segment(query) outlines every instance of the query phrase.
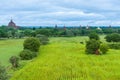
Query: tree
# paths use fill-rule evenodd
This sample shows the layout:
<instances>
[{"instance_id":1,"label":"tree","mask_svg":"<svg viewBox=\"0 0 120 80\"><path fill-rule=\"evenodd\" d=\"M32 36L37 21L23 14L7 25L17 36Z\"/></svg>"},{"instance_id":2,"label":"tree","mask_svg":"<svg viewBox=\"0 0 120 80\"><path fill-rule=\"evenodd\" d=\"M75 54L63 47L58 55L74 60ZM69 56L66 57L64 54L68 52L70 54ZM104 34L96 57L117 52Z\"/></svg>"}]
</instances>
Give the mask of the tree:
<instances>
[{"instance_id":1,"label":"tree","mask_svg":"<svg viewBox=\"0 0 120 80\"><path fill-rule=\"evenodd\" d=\"M100 47L100 51L103 53L101 54L106 54L109 48L110 47L106 44L101 44Z\"/></svg>"},{"instance_id":2,"label":"tree","mask_svg":"<svg viewBox=\"0 0 120 80\"><path fill-rule=\"evenodd\" d=\"M98 55L99 54L100 42L100 41L94 39L90 39L92 40L87 41L86 46L86 53L89 54L97 54Z\"/></svg>"},{"instance_id":3,"label":"tree","mask_svg":"<svg viewBox=\"0 0 120 80\"><path fill-rule=\"evenodd\" d=\"M116 33L112 33L114 34L111 34L112 40L114 42L120 42L120 34Z\"/></svg>"},{"instance_id":4,"label":"tree","mask_svg":"<svg viewBox=\"0 0 120 80\"><path fill-rule=\"evenodd\" d=\"M36 29L36 34L42 34L40 35L50 36L51 34L51 30L49 29L38 29L37 31Z\"/></svg>"},{"instance_id":5,"label":"tree","mask_svg":"<svg viewBox=\"0 0 120 80\"><path fill-rule=\"evenodd\" d=\"M69 37L73 37L74 35L74 33L70 30L66 30L66 35L64 36Z\"/></svg>"},{"instance_id":6,"label":"tree","mask_svg":"<svg viewBox=\"0 0 120 80\"><path fill-rule=\"evenodd\" d=\"M106 36L105 37L106 41L108 42L112 42L112 38L110 34Z\"/></svg>"},{"instance_id":7,"label":"tree","mask_svg":"<svg viewBox=\"0 0 120 80\"><path fill-rule=\"evenodd\" d=\"M106 41L109 42L120 42L120 34L116 33L112 33L114 34L110 34L105 37Z\"/></svg>"},{"instance_id":8,"label":"tree","mask_svg":"<svg viewBox=\"0 0 120 80\"><path fill-rule=\"evenodd\" d=\"M24 49L26 50L21 51L19 55L20 56L22 60L29 60L33 58L34 57L32 52L30 50Z\"/></svg>"},{"instance_id":9,"label":"tree","mask_svg":"<svg viewBox=\"0 0 120 80\"><path fill-rule=\"evenodd\" d=\"M36 37L40 40L41 44L44 45L48 44L49 40L48 37L40 34L39 33Z\"/></svg>"},{"instance_id":10,"label":"tree","mask_svg":"<svg viewBox=\"0 0 120 80\"><path fill-rule=\"evenodd\" d=\"M17 37L15 36L17 31L16 29L11 27L12 28L8 28L8 33L9 31L10 35L12 35L13 38ZM8 35L8 37L9 37L9 36Z\"/></svg>"},{"instance_id":11,"label":"tree","mask_svg":"<svg viewBox=\"0 0 120 80\"><path fill-rule=\"evenodd\" d=\"M9 60L12 65L13 68L17 68L19 65L19 58L16 56L12 56L12 58L11 56Z\"/></svg>"},{"instance_id":12,"label":"tree","mask_svg":"<svg viewBox=\"0 0 120 80\"><path fill-rule=\"evenodd\" d=\"M32 30L30 29L25 29L24 31L24 35L27 36L31 36Z\"/></svg>"},{"instance_id":13,"label":"tree","mask_svg":"<svg viewBox=\"0 0 120 80\"><path fill-rule=\"evenodd\" d=\"M8 76L6 70L3 66L0 65L0 80L8 80Z\"/></svg>"},{"instance_id":14,"label":"tree","mask_svg":"<svg viewBox=\"0 0 120 80\"><path fill-rule=\"evenodd\" d=\"M100 39L97 33L92 33L89 35L89 39L93 39L98 40Z\"/></svg>"},{"instance_id":15,"label":"tree","mask_svg":"<svg viewBox=\"0 0 120 80\"><path fill-rule=\"evenodd\" d=\"M38 52L40 45L40 41L36 38L30 37L32 38L27 38L24 42L23 47L24 45L24 49L27 49L34 52Z\"/></svg>"}]
</instances>

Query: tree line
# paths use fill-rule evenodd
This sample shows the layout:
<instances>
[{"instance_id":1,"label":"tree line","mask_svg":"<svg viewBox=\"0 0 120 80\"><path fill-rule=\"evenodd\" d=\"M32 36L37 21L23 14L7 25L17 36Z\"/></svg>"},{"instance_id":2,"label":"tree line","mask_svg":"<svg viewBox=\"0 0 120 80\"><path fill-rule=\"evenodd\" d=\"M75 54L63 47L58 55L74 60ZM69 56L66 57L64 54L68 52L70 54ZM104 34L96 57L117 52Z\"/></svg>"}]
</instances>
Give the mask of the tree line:
<instances>
[{"instance_id":1,"label":"tree line","mask_svg":"<svg viewBox=\"0 0 120 80\"><path fill-rule=\"evenodd\" d=\"M80 36L84 36L89 35L89 34L94 32L98 34L107 34L116 33L120 33L120 28L113 28L103 27L100 29L99 29L96 27L91 27L87 29L86 27L44 27L34 28L36 27L31 28L21 27L18 29L13 28L9 28L6 26L1 26L0 29L0 38L17 38L30 37L34 37L40 35L38 34L44 35L50 37L65 37Z\"/></svg>"}]
</instances>

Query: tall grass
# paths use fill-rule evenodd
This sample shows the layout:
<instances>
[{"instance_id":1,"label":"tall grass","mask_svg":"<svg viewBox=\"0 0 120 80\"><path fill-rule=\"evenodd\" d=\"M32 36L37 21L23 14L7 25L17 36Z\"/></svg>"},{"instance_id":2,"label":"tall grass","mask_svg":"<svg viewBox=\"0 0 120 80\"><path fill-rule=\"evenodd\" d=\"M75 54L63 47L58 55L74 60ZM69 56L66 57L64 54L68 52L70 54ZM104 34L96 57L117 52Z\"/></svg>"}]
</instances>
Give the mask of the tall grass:
<instances>
[{"instance_id":1,"label":"tall grass","mask_svg":"<svg viewBox=\"0 0 120 80\"><path fill-rule=\"evenodd\" d=\"M74 37L72 38L51 38L50 40L50 44L41 47L39 52L39 56L31 62L27 64L24 68L16 72L12 78L10 79L13 80L120 80L120 50L109 50L109 52L105 55L86 55L84 51L85 50L85 46L84 44L80 44L80 41L84 41L88 39L85 37Z\"/></svg>"}]
</instances>

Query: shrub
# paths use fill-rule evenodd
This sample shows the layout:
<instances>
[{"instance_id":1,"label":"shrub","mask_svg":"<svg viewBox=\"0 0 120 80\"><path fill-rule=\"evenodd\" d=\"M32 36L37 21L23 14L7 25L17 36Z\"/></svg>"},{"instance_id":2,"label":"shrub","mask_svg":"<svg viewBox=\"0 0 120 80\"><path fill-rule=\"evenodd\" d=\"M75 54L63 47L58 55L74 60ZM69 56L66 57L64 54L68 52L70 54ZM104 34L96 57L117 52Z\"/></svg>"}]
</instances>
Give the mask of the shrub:
<instances>
[{"instance_id":1,"label":"shrub","mask_svg":"<svg viewBox=\"0 0 120 80\"><path fill-rule=\"evenodd\" d=\"M48 44L49 40L48 37L44 35L39 34L36 36L40 41L42 45L44 45Z\"/></svg>"},{"instance_id":2,"label":"shrub","mask_svg":"<svg viewBox=\"0 0 120 80\"><path fill-rule=\"evenodd\" d=\"M114 34L110 34L105 37L106 41L109 42L120 42L120 34L116 33L112 33Z\"/></svg>"},{"instance_id":3,"label":"shrub","mask_svg":"<svg viewBox=\"0 0 120 80\"><path fill-rule=\"evenodd\" d=\"M24 44L24 49L27 49L34 52L38 52L40 45L40 41L36 38L30 37L32 38L28 38L25 40L23 46Z\"/></svg>"},{"instance_id":4,"label":"shrub","mask_svg":"<svg viewBox=\"0 0 120 80\"><path fill-rule=\"evenodd\" d=\"M12 65L13 68L17 68L19 65L19 58L15 56L12 56L12 58L11 56L9 60Z\"/></svg>"},{"instance_id":5,"label":"shrub","mask_svg":"<svg viewBox=\"0 0 120 80\"><path fill-rule=\"evenodd\" d=\"M26 49L26 50L21 51L19 56L20 56L22 60L29 60L33 58L34 56L34 55L31 51Z\"/></svg>"},{"instance_id":6,"label":"shrub","mask_svg":"<svg viewBox=\"0 0 120 80\"><path fill-rule=\"evenodd\" d=\"M0 80L8 80L8 76L6 71L4 67L0 65Z\"/></svg>"},{"instance_id":7,"label":"shrub","mask_svg":"<svg viewBox=\"0 0 120 80\"><path fill-rule=\"evenodd\" d=\"M108 42L112 42L112 39L110 34L106 36L105 37L106 41Z\"/></svg>"},{"instance_id":8,"label":"shrub","mask_svg":"<svg viewBox=\"0 0 120 80\"><path fill-rule=\"evenodd\" d=\"M120 43L115 43L117 44L113 43L112 44L108 44L111 49L120 49Z\"/></svg>"},{"instance_id":9,"label":"shrub","mask_svg":"<svg viewBox=\"0 0 120 80\"><path fill-rule=\"evenodd\" d=\"M89 54L99 54L100 41L93 39L88 41L87 40L86 47L86 53Z\"/></svg>"},{"instance_id":10,"label":"shrub","mask_svg":"<svg viewBox=\"0 0 120 80\"><path fill-rule=\"evenodd\" d=\"M74 35L74 33L70 30L66 30L66 32L64 33L66 33L65 37L73 37Z\"/></svg>"},{"instance_id":11,"label":"shrub","mask_svg":"<svg viewBox=\"0 0 120 80\"><path fill-rule=\"evenodd\" d=\"M89 35L89 39L93 39L98 40L100 39L97 33L92 33Z\"/></svg>"},{"instance_id":12,"label":"shrub","mask_svg":"<svg viewBox=\"0 0 120 80\"><path fill-rule=\"evenodd\" d=\"M106 54L109 48L107 44L101 44L100 47L100 51L103 53L101 54Z\"/></svg>"}]
</instances>

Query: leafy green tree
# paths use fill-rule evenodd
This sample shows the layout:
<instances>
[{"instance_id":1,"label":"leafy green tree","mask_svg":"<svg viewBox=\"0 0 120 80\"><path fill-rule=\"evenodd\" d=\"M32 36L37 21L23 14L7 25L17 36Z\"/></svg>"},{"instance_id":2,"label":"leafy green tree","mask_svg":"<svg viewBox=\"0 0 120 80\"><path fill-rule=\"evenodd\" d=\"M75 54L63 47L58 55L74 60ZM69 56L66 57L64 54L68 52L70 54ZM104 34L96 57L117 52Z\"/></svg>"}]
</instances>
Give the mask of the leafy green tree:
<instances>
[{"instance_id":1,"label":"leafy green tree","mask_svg":"<svg viewBox=\"0 0 120 80\"><path fill-rule=\"evenodd\" d=\"M120 34L116 33L112 33L114 34L111 34L112 40L114 42L120 42Z\"/></svg>"},{"instance_id":2,"label":"leafy green tree","mask_svg":"<svg viewBox=\"0 0 120 80\"><path fill-rule=\"evenodd\" d=\"M89 39L93 39L98 40L100 39L97 33L92 33L89 35Z\"/></svg>"},{"instance_id":3,"label":"leafy green tree","mask_svg":"<svg viewBox=\"0 0 120 80\"><path fill-rule=\"evenodd\" d=\"M40 41L36 38L30 37L32 38L27 38L24 42L23 47L24 45L24 49L27 49L34 52L38 52L39 50L40 45Z\"/></svg>"},{"instance_id":4,"label":"leafy green tree","mask_svg":"<svg viewBox=\"0 0 120 80\"><path fill-rule=\"evenodd\" d=\"M38 29L37 31L36 29L36 34L42 34L40 35L50 36L51 34L51 30L49 29Z\"/></svg>"},{"instance_id":5,"label":"leafy green tree","mask_svg":"<svg viewBox=\"0 0 120 80\"><path fill-rule=\"evenodd\" d=\"M112 33L112 34L107 35L105 38L107 42L120 42L120 34L116 33Z\"/></svg>"},{"instance_id":6,"label":"leafy green tree","mask_svg":"<svg viewBox=\"0 0 120 80\"><path fill-rule=\"evenodd\" d=\"M103 53L101 54L106 54L109 48L110 47L106 44L101 44L100 47L100 51Z\"/></svg>"},{"instance_id":7,"label":"leafy green tree","mask_svg":"<svg viewBox=\"0 0 120 80\"><path fill-rule=\"evenodd\" d=\"M8 36L7 35L6 31L1 29L0 32L0 38L4 38Z\"/></svg>"},{"instance_id":8,"label":"leafy green tree","mask_svg":"<svg viewBox=\"0 0 120 80\"><path fill-rule=\"evenodd\" d=\"M108 42L112 42L112 38L110 34L106 36L105 37L106 41Z\"/></svg>"},{"instance_id":9,"label":"leafy green tree","mask_svg":"<svg viewBox=\"0 0 120 80\"><path fill-rule=\"evenodd\" d=\"M92 40L87 41L86 46L86 53L89 54L99 54L100 42L100 41L94 39L90 39Z\"/></svg>"},{"instance_id":10,"label":"leafy green tree","mask_svg":"<svg viewBox=\"0 0 120 80\"><path fill-rule=\"evenodd\" d=\"M10 33L10 35L12 35L13 38L15 38L16 37L16 32L18 31L15 28L8 28L8 31ZM8 34L9 35L9 34ZM9 37L9 36L8 37Z\"/></svg>"},{"instance_id":11,"label":"leafy green tree","mask_svg":"<svg viewBox=\"0 0 120 80\"><path fill-rule=\"evenodd\" d=\"M19 65L19 58L16 56L11 56L9 60L12 65L13 68L17 68Z\"/></svg>"},{"instance_id":12,"label":"leafy green tree","mask_svg":"<svg viewBox=\"0 0 120 80\"><path fill-rule=\"evenodd\" d=\"M10 31L7 32L7 37L10 38L12 37L12 32Z\"/></svg>"},{"instance_id":13,"label":"leafy green tree","mask_svg":"<svg viewBox=\"0 0 120 80\"><path fill-rule=\"evenodd\" d=\"M30 38L32 31L31 29L25 29L24 31L24 35L27 36L29 36Z\"/></svg>"},{"instance_id":14,"label":"leafy green tree","mask_svg":"<svg viewBox=\"0 0 120 80\"><path fill-rule=\"evenodd\" d=\"M33 57L33 52L29 50L25 49L22 51L21 51L19 55L22 60L29 60L33 58L34 56Z\"/></svg>"},{"instance_id":15,"label":"leafy green tree","mask_svg":"<svg viewBox=\"0 0 120 80\"><path fill-rule=\"evenodd\" d=\"M41 44L44 45L48 44L49 40L48 37L40 34L39 33L36 37L40 40Z\"/></svg>"},{"instance_id":16,"label":"leafy green tree","mask_svg":"<svg viewBox=\"0 0 120 80\"><path fill-rule=\"evenodd\" d=\"M74 35L74 33L70 30L66 30L66 35L64 36L69 37L73 37Z\"/></svg>"}]
</instances>

